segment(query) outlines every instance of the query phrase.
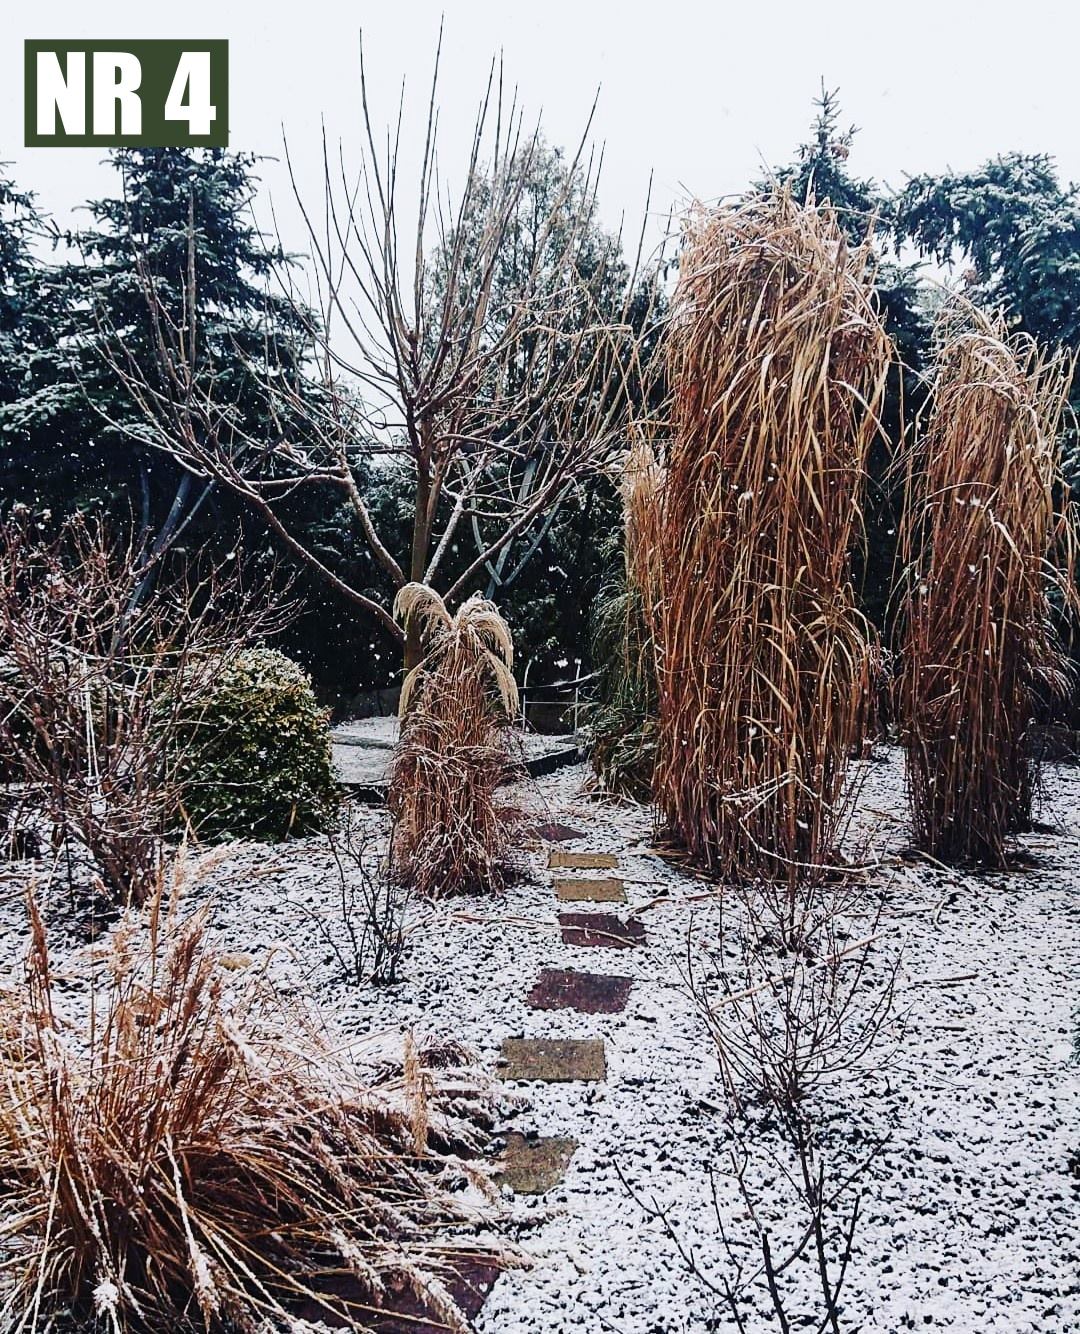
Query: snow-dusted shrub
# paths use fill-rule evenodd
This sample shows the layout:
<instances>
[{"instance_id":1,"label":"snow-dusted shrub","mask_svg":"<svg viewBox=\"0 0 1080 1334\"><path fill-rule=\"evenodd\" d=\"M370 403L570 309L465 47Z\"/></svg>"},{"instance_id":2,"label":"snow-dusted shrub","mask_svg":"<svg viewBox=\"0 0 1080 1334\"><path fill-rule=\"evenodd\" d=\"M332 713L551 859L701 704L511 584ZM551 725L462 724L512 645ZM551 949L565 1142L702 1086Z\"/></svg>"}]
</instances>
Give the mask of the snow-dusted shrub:
<instances>
[{"instance_id":1,"label":"snow-dusted shrub","mask_svg":"<svg viewBox=\"0 0 1080 1334\"><path fill-rule=\"evenodd\" d=\"M225 664L208 696L200 699L176 721L173 744L182 795L182 814L200 838L252 837L272 840L322 829L336 806L338 791L333 777L327 712L317 704L307 672L279 651L262 648L243 651Z\"/></svg>"},{"instance_id":2,"label":"snow-dusted shrub","mask_svg":"<svg viewBox=\"0 0 1080 1334\"><path fill-rule=\"evenodd\" d=\"M52 827L52 838L88 857L105 894L115 902L140 901L154 889L160 870L163 834L178 817L177 762L183 755L176 728L182 714L192 717L242 647L278 630L286 615L267 587L246 581L239 560L217 565L201 551L159 568L141 549L133 534L77 512L59 524L17 506L0 528L0 777L14 778Z\"/></svg>"}]
</instances>

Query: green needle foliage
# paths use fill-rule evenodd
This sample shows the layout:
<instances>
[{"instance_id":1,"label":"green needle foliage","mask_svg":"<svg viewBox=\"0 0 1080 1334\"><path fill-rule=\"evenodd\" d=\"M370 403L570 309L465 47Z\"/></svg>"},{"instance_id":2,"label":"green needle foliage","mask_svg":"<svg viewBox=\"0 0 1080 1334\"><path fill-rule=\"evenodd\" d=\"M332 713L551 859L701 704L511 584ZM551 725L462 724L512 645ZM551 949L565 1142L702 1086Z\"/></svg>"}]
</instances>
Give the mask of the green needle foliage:
<instances>
[{"instance_id":1,"label":"green needle foliage","mask_svg":"<svg viewBox=\"0 0 1080 1334\"><path fill-rule=\"evenodd\" d=\"M600 596L594 621L594 659L599 665L597 700L590 717L591 761L608 791L644 802L651 794L656 757L658 700L654 627L657 591L655 560L660 470L651 449L642 438L632 448L623 470L622 489L624 520L620 551L622 567Z\"/></svg>"}]
</instances>

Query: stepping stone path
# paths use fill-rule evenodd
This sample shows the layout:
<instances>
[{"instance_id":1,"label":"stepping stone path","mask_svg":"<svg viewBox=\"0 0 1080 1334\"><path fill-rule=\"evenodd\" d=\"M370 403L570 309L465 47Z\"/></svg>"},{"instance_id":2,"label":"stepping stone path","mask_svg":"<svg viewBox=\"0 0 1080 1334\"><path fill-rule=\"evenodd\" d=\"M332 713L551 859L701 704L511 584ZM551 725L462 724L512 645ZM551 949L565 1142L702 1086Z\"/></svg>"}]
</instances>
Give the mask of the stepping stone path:
<instances>
[{"instance_id":1,"label":"stepping stone path","mask_svg":"<svg viewBox=\"0 0 1080 1334\"><path fill-rule=\"evenodd\" d=\"M500 1059L504 1079L546 1082L602 1081L607 1077L604 1040L516 1039L504 1040ZM564 969L542 969L526 1000L536 1010L572 1009L584 1014L618 1014L626 1009L634 978ZM575 1139L511 1133L506 1136L506 1147L495 1179L521 1194L544 1194L560 1183L578 1145ZM558 913L563 944L575 947L629 949L645 944L645 929L640 920L601 912ZM601 878L553 877L557 901L626 903L625 885L620 877ZM615 870L620 862L614 853L550 849L547 863L550 870ZM536 826L536 834L551 843L585 837L563 824L552 823Z\"/></svg>"},{"instance_id":2,"label":"stepping stone path","mask_svg":"<svg viewBox=\"0 0 1080 1334\"><path fill-rule=\"evenodd\" d=\"M606 1061L603 1041L599 1039L507 1039L502 1043L503 1078L520 1081L571 1082L575 1081L598 1082L606 1078Z\"/></svg>"},{"instance_id":3,"label":"stepping stone path","mask_svg":"<svg viewBox=\"0 0 1080 1334\"><path fill-rule=\"evenodd\" d=\"M565 944L584 947L622 949L631 948L645 943L645 932L643 924L637 918L625 921L613 914L601 913L559 913L558 918L561 929L562 939Z\"/></svg>"},{"instance_id":4,"label":"stepping stone path","mask_svg":"<svg viewBox=\"0 0 1080 1334\"><path fill-rule=\"evenodd\" d=\"M517 1132L511 1132L506 1137L506 1146L501 1158L501 1166L494 1176L497 1183L507 1185L517 1194L542 1195L560 1183L579 1144L574 1138L527 1136Z\"/></svg>"},{"instance_id":5,"label":"stepping stone path","mask_svg":"<svg viewBox=\"0 0 1080 1334\"><path fill-rule=\"evenodd\" d=\"M596 879L566 878L556 878L554 884L557 898L562 901L626 902L625 888L621 879L612 877Z\"/></svg>"},{"instance_id":6,"label":"stepping stone path","mask_svg":"<svg viewBox=\"0 0 1080 1334\"><path fill-rule=\"evenodd\" d=\"M589 1014L608 1014L621 1013L626 1007L634 980L627 976L615 976L557 969L544 969L526 1000L533 1009L570 1009Z\"/></svg>"}]
</instances>

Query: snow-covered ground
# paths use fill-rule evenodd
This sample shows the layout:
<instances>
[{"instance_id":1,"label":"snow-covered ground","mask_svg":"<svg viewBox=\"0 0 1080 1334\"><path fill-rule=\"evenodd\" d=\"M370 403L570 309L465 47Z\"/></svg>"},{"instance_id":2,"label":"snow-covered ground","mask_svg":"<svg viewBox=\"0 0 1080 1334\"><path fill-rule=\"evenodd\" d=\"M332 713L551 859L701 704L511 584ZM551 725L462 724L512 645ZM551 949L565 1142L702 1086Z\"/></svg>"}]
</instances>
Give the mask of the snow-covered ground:
<instances>
[{"instance_id":1,"label":"snow-covered ground","mask_svg":"<svg viewBox=\"0 0 1080 1334\"><path fill-rule=\"evenodd\" d=\"M397 716L377 716L343 722L330 729L333 761L338 780L345 785L376 788L386 783L393 750L398 740L399 722ZM527 762L540 760L544 757L574 749L577 744L576 737L568 734L541 734L530 730L516 733L520 742L521 754Z\"/></svg>"},{"instance_id":2,"label":"snow-covered ground","mask_svg":"<svg viewBox=\"0 0 1080 1334\"><path fill-rule=\"evenodd\" d=\"M665 1212L684 1249L715 1280L725 1271L708 1173L732 1236L745 1235L745 1211L724 1171L732 1132L714 1052L684 983L686 960L715 940L720 911L706 884L653 853L651 812L581 796L586 770L578 765L522 787L538 818L563 821L586 835L567 847L615 852L630 903L603 911L638 912L648 938L640 950L583 949L561 943L546 844L521 848L523 875L500 899L476 898L414 909L403 981L389 988L347 986L313 919L337 930L339 884L325 843L314 838L279 846L236 844L214 858L191 897L216 899L215 929L224 948L242 956L272 950L282 982L303 988L346 1035L411 1028L451 1034L475 1046L494 1070L506 1037L601 1037L607 1046L606 1082L515 1085L523 1105L507 1104L507 1128L575 1138L579 1145L562 1184L540 1200L522 1199L517 1210L537 1223L521 1235L533 1266L500 1277L478 1320L482 1334L555 1334L586 1329L633 1334L697 1334L736 1327L703 1285L688 1275L675 1243L629 1193ZM849 930L876 929L870 992L900 955L893 1014L864 1069L835 1079L814 1097L830 1164L854 1162L874 1135L889 1133L888 1144L870 1168L843 1301L842 1330L944 1329L1005 1334L1065 1334L1080 1327L1080 1183L1068 1163L1080 1146L1080 1072L1071 1062L1080 955L1080 769L1047 765L1042 819L1055 828L1024 840L1033 863L1021 872L973 876L895 860L907 837L900 757L887 749L866 770L852 845L878 861L850 915ZM526 995L545 966L632 975L636 981L624 1014L598 1015L528 1008ZM773 1130L760 1126L747 1175L766 1215L782 1212L791 1191L770 1156ZM21 892L25 863L0 869L0 957L14 958L23 938ZM812 1266L801 1262L784 1277L794 1293L814 1293ZM767 1330L767 1300L748 1313L748 1330ZM377 828L382 815L368 807L358 817Z\"/></svg>"}]
</instances>

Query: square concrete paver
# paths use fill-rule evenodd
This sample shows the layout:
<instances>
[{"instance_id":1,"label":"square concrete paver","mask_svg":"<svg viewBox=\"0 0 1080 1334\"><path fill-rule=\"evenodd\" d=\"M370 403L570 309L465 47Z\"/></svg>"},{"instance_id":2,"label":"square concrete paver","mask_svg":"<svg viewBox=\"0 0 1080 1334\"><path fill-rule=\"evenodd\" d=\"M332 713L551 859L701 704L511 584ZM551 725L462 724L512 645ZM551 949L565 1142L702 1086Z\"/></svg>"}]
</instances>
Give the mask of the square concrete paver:
<instances>
[{"instance_id":1,"label":"square concrete paver","mask_svg":"<svg viewBox=\"0 0 1080 1334\"><path fill-rule=\"evenodd\" d=\"M560 1039L505 1039L501 1051L502 1076L509 1080L552 1082L603 1081L606 1075L606 1061L603 1041L599 1039L572 1040Z\"/></svg>"},{"instance_id":2,"label":"square concrete paver","mask_svg":"<svg viewBox=\"0 0 1080 1334\"><path fill-rule=\"evenodd\" d=\"M621 1013L627 1005L633 982L631 977L596 974L571 970L543 969L526 1001L534 1009L572 1009L582 1013L597 1014L610 1014Z\"/></svg>"},{"instance_id":3,"label":"square concrete paver","mask_svg":"<svg viewBox=\"0 0 1080 1334\"><path fill-rule=\"evenodd\" d=\"M517 1194L541 1195L557 1186L562 1180L578 1145L576 1139L565 1137L528 1136L512 1131L506 1137L506 1146L501 1158L501 1163L495 1174L495 1181L507 1185Z\"/></svg>"},{"instance_id":4,"label":"square concrete paver","mask_svg":"<svg viewBox=\"0 0 1080 1334\"><path fill-rule=\"evenodd\" d=\"M603 948L631 948L645 943L645 932L643 924L637 919L623 920L613 914L597 913L560 913L558 917L563 942L568 945Z\"/></svg>"},{"instance_id":5,"label":"square concrete paver","mask_svg":"<svg viewBox=\"0 0 1080 1334\"><path fill-rule=\"evenodd\" d=\"M561 850L550 850L548 863L549 869L614 869L619 865L616 854L596 852L580 852Z\"/></svg>"},{"instance_id":6,"label":"square concrete paver","mask_svg":"<svg viewBox=\"0 0 1080 1334\"><path fill-rule=\"evenodd\" d=\"M563 824L556 822L545 822L534 827L534 832L536 836L547 842L559 842L576 840L585 837L582 832Z\"/></svg>"},{"instance_id":7,"label":"square concrete paver","mask_svg":"<svg viewBox=\"0 0 1080 1334\"><path fill-rule=\"evenodd\" d=\"M621 879L612 877L594 879L556 878L554 883L556 894L559 900L565 902L592 901L626 903L625 887Z\"/></svg>"}]
</instances>

